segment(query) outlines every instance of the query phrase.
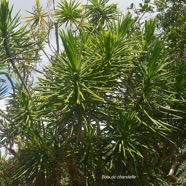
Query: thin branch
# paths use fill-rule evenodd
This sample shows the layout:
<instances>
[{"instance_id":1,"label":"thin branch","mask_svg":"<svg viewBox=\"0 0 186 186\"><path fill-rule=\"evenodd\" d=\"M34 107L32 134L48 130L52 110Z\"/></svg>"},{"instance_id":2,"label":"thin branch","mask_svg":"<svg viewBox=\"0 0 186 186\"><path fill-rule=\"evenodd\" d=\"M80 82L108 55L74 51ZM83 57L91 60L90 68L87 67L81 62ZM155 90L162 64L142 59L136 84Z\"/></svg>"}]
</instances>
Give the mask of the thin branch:
<instances>
[{"instance_id":1,"label":"thin branch","mask_svg":"<svg viewBox=\"0 0 186 186\"><path fill-rule=\"evenodd\" d=\"M12 80L9 75L10 74L5 74L5 75L10 83L12 88L13 94L15 97L15 88Z\"/></svg>"},{"instance_id":2,"label":"thin branch","mask_svg":"<svg viewBox=\"0 0 186 186\"><path fill-rule=\"evenodd\" d=\"M3 43L6 53L7 57L8 55L9 61L10 62L12 66L19 78L22 83L23 86L30 97L31 99L31 95L21 75L22 74L20 74L18 69L14 63L14 61L12 60L10 52L8 47L7 40L6 38Z\"/></svg>"},{"instance_id":3,"label":"thin branch","mask_svg":"<svg viewBox=\"0 0 186 186\"><path fill-rule=\"evenodd\" d=\"M59 38L58 27L58 23L54 23L55 30L56 44L57 49L56 50L57 56L59 53Z\"/></svg>"},{"instance_id":4,"label":"thin branch","mask_svg":"<svg viewBox=\"0 0 186 186\"><path fill-rule=\"evenodd\" d=\"M24 65L33 69L31 70L35 70L33 71L37 72L41 74L45 74L43 72L37 69L30 65L26 64Z\"/></svg>"},{"instance_id":5,"label":"thin branch","mask_svg":"<svg viewBox=\"0 0 186 186\"><path fill-rule=\"evenodd\" d=\"M10 152L10 154L12 154L15 158L19 158L19 156L17 152L13 149L8 147L7 145L3 144L2 146Z\"/></svg>"},{"instance_id":6,"label":"thin branch","mask_svg":"<svg viewBox=\"0 0 186 186\"><path fill-rule=\"evenodd\" d=\"M43 48L38 44L37 44L40 50L42 51L49 61L50 63L51 61L51 59L50 58Z\"/></svg>"},{"instance_id":7,"label":"thin branch","mask_svg":"<svg viewBox=\"0 0 186 186\"><path fill-rule=\"evenodd\" d=\"M54 25L55 34L56 40L56 52L58 56L59 53L59 31L58 24L59 23L55 22L52 18L50 14L49 17L53 23ZM53 10L55 10L56 9L55 0L53 0Z\"/></svg>"}]
</instances>

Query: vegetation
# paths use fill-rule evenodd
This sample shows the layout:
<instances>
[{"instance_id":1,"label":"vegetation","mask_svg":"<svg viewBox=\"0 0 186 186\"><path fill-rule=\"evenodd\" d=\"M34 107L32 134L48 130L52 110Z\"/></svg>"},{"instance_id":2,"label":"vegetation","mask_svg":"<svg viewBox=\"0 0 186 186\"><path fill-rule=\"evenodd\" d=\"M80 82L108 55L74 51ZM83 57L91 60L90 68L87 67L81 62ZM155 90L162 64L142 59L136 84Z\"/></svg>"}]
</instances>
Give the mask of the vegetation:
<instances>
[{"instance_id":1,"label":"vegetation","mask_svg":"<svg viewBox=\"0 0 186 186\"><path fill-rule=\"evenodd\" d=\"M184 12L186 8L185 1L155 1L153 5L150 0L144 1L137 10L133 4L126 15L119 11L116 4L111 3L107 0L89 0L85 5L75 0L62 0L57 3L48 0L48 9L44 9L37 0L32 12L28 12L29 16L22 23L19 14L13 15L8 0L1 0L0 5L0 71L1 75L0 88L0 98L4 100L6 108L0 110L0 134L1 144L11 156L7 157L0 156L0 185L5 186L71 186L143 185L176 185L185 184L185 159L186 101L186 85L185 16ZM150 13L158 14L144 21L143 16ZM154 12L153 6L155 5L158 12ZM136 14L130 14L132 10Z\"/></svg>"}]
</instances>

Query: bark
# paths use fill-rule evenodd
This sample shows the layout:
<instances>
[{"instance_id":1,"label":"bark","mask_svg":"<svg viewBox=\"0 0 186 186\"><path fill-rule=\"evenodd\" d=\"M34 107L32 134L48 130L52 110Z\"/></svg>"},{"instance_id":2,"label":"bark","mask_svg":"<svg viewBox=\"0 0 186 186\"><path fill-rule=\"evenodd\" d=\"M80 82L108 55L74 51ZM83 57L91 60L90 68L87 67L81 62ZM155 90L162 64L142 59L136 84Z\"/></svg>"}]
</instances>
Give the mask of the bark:
<instances>
[{"instance_id":1,"label":"bark","mask_svg":"<svg viewBox=\"0 0 186 186\"><path fill-rule=\"evenodd\" d=\"M178 163L177 156L175 156L172 161L172 165L170 170L167 176L167 178L168 178L170 182L176 182L177 181L177 177L175 176L176 170Z\"/></svg>"}]
</instances>

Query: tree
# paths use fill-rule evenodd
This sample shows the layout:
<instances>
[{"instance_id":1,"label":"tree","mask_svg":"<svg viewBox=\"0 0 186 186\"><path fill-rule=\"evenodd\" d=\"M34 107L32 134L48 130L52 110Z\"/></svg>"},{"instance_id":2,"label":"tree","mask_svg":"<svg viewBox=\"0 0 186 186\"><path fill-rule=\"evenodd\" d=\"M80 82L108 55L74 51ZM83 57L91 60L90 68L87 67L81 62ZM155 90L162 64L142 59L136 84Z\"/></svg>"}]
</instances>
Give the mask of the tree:
<instances>
[{"instance_id":1,"label":"tree","mask_svg":"<svg viewBox=\"0 0 186 186\"><path fill-rule=\"evenodd\" d=\"M171 121L174 126L179 128L179 132L172 132L171 137L176 146L167 148L169 152L174 151L174 155L172 157L172 166L174 169L174 175L171 169L168 175L171 179L173 175L174 176L179 163L178 162L184 162L185 160L182 153L182 147L185 140L185 77L185 54L185 46L186 42L185 37L185 14L186 6L185 1L181 1L167 0L169 1L159 0L151 1L147 0L149 1L144 1L144 4L141 3L140 10L138 10L138 14L140 11L143 16L147 12L153 7L153 11L156 15L158 23L158 35L164 38L164 40L166 47L169 51L169 55L173 62L170 66L170 68L174 74L174 79L171 80L173 86L172 86L170 90L174 94L172 94L175 99L171 104L170 109L177 110L177 114L181 118L177 121ZM180 183L180 179L177 179L177 184ZM184 165L180 165L181 169L183 169ZM183 182L182 178L181 182Z\"/></svg>"},{"instance_id":2,"label":"tree","mask_svg":"<svg viewBox=\"0 0 186 186\"><path fill-rule=\"evenodd\" d=\"M185 100L185 88L186 82L184 77L185 77L186 70L185 61L186 63L185 48L186 44L185 29L186 23L185 25L186 18L185 20L186 5L185 1L176 1L172 0L170 1L156 1L157 10L159 11L158 18L159 22L159 26L161 27L164 32L164 36L167 42L168 47L170 48L171 54L170 54L174 60L176 62L172 65L175 65L171 68L174 69L175 77L175 82L174 86L175 90L175 99L178 100ZM179 123L174 124L177 126L183 131L179 133L179 138L177 138L177 133L174 137L174 142L178 145L177 149L182 146L185 140L185 134L184 136L185 130L185 105L184 101L178 101L180 102L173 103L172 107L181 110ZM177 150L178 157L180 158L180 162L184 162L185 158L183 157L183 153L181 153ZM181 180L182 183L184 181L182 180Z\"/></svg>"},{"instance_id":3,"label":"tree","mask_svg":"<svg viewBox=\"0 0 186 186\"><path fill-rule=\"evenodd\" d=\"M129 13L125 15L118 12L115 4L109 4L108 0L91 0L86 5L82 5L78 2L61 0L52 10L44 12L38 0L24 28L24 36L21 27L14 26L19 24L18 14L15 18L11 18L11 11L6 0L2 0L1 5L1 11L7 14L0 14L1 24L9 25L6 27L2 26L0 32L0 42L9 41L9 46L13 52L7 57L5 44L0 50L4 64L11 62L7 71L14 71L13 76L8 80L12 83L13 94L9 96L6 110L1 115L4 119L1 125L1 142L13 156L12 161L15 162L11 172L11 185L39 185L43 186L78 185L144 185L154 184L159 185L165 180L159 175L165 173L170 155L170 148L174 146L171 140L175 139L183 112L182 107L175 107L175 102L184 103L181 97L177 97L176 87L180 86L175 79L175 65L164 37L158 35L156 31L156 19L146 20L143 25ZM41 74L36 65L40 55L46 55L50 64L44 68ZM41 75L34 84L29 83L29 69L36 70ZM51 29L55 29L56 47L52 46L49 37ZM51 48L52 56L44 49L47 44ZM70 24L68 29L63 29L63 24ZM179 89L181 95L185 89ZM127 175L132 179L125 179ZM12 43L17 40L17 45ZM23 48L20 55L19 49ZM36 53L30 53L31 49ZM17 149L12 148L16 145Z\"/></svg>"}]
</instances>

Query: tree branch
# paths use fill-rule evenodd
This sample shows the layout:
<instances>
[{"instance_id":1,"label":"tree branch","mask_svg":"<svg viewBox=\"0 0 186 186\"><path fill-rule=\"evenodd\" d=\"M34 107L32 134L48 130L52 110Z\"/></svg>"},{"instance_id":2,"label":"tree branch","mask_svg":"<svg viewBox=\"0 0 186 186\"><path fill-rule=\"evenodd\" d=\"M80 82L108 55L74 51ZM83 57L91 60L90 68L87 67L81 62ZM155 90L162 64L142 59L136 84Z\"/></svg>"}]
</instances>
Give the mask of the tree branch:
<instances>
[{"instance_id":1,"label":"tree branch","mask_svg":"<svg viewBox=\"0 0 186 186\"><path fill-rule=\"evenodd\" d=\"M23 85L23 86L28 94L29 94L29 95L31 99L31 95L21 75L22 74L20 74L18 69L14 63L14 61L12 60L10 52L8 47L7 40L6 38L3 43L7 57L8 57L11 64L13 68L18 76L20 80Z\"/></svg>"},{"instance_id":2,"label":"tree branch","mask_svg":"<svg viewBox=\"0 0 186 186\"><path fill-rule=\"evenodd\" d=\"M167 178L170 180L168 181L175 182L177 181L177 177L175 176L177 165L178 165L177 156L175 156L172 160L172 165L170 170L167 176Z\"/></svg>"}]
</instances>

